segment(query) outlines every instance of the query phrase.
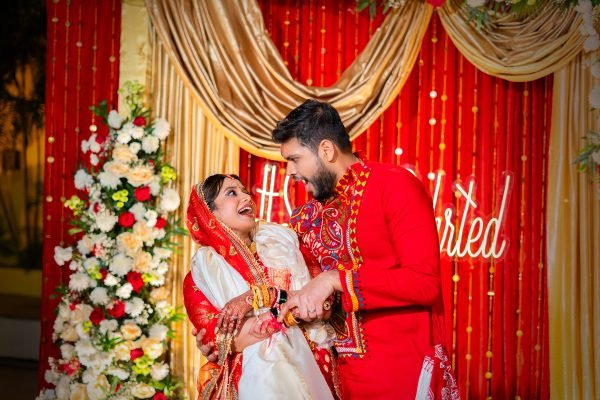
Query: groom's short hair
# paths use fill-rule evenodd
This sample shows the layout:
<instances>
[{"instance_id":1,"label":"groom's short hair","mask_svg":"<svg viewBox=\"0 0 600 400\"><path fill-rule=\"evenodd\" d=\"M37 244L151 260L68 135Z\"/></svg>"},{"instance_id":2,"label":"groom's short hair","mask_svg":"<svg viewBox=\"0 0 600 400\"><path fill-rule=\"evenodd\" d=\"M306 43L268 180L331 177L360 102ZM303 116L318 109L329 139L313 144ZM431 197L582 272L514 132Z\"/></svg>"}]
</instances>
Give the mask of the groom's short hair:
<instances>
[{"instance_id":1,"label":"groom's short hair","mask_svg":"<svg viewBox=\"0 0 600 400\"><path fill-rule=\"evenodd\" d=\"M303 145L309 148L316 153L319 145L322 140L331 140L343 153L348 153L352 151L352 147L349 136L336 109L328 103L318 101L313 99L309 99L293 110L283 119L278 122L272 133L272 139L277 143L284 143L293 138L295 138Z\"/></svg>"}]
</instances>

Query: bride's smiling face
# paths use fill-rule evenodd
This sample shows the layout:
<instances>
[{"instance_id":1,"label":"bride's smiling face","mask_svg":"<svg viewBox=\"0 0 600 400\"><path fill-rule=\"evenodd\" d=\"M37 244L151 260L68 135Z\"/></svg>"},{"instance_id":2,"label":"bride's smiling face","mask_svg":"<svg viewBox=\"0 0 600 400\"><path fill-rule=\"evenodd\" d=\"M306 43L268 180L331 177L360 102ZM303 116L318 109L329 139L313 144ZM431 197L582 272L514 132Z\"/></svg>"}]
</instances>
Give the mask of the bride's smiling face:
<instances>
[{"instance_id":1,"label":"bride's smiling face","mask_svg":"<svg viewBox=\"0 0 600 400\"><path fill-rule=\"evenodd\" d=\"M251 195L241 182L226 176L217 195L214 199L212 210L213 214L221 221L241 237L246 238L255 227L256 206L253 201Z\"/></svg>"}]
</instances>

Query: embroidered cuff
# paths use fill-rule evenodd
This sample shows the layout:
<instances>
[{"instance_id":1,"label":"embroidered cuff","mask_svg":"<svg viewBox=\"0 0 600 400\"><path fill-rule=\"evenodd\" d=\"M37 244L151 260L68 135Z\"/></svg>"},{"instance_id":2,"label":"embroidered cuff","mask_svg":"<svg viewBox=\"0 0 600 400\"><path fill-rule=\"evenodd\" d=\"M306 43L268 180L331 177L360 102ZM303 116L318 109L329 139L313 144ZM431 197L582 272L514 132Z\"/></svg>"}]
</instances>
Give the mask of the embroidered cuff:
<instances>
[{"instance_id":1,"label":"embroidered cuff","mask_svg":"<svg viewBox=\"0 0 600 400\"><path fill-rule=\"evenodd\" d=\"M342 304L344 311L349 313L358 311L361 307L362 303L362 298L359 289L356 285L358 276L356 271L343 270L339 271L340 277L340 281L342 285L343 290L342 297Z\"/></svg>"}]
</instances>

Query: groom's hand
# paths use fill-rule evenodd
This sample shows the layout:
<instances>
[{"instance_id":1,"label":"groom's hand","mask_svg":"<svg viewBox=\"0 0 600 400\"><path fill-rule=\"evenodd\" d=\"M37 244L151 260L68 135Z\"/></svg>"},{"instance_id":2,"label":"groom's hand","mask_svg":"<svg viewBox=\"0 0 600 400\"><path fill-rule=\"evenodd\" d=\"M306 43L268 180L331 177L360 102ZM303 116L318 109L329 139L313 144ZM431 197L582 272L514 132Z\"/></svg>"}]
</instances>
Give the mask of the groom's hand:
<instances>
[{"instance_id":1,"label":"groom's hand","mask_svg":"<svg viewBox=\"0 0 600 400\"><path fill-rule=\"evenodd\" d=\"M280 314L278 320L282 321L287 312L297 307L297 311L293 314L304 321L312 321L318 319L323 319L327 311L324 308L324 304L328 297L336 290L341 291L342 288L337 270L323 272L306 284L303 288L296 292L282 305Z\"/></svg>"}]
</instances>

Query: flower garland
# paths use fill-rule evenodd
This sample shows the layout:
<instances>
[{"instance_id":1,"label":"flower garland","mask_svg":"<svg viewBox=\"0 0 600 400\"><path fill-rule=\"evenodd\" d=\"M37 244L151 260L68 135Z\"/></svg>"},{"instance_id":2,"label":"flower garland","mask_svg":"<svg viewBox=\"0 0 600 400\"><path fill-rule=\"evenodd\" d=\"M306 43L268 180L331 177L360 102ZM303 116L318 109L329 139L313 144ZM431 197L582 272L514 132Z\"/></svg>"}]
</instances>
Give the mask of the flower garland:
<instances>
[{"instance_id":1,"label":"flower garland","mask_svg":"<svg viewBox=\"0 0 600 400\"><path fill-rule=\"evenodd\" d=\"M184 234L173 214L180 206L180 197L172 187L176 177L175 169L165 162L161 147L170 132L170 124L162 118L151 120L150 111L142 106L142 85L128 81L120 92L125 95L130 112L126 118L114 110L108 112L105 100L92 109L109 127L108 134L99 133L92 124L90 137L81 143L81 150L89 161L90 167L79 169L75 175L75 186L82 194L73 196L64 203L73 213L71 234L79 238L75 246L55 248L54 259L59 266L67 266L72 272L67 286L58 289L62 297L54 324L53 339L60 348L61 358L49 360L50 368L45 375L46 381L55 387L41 392L37 399L145 399L162 400L179 398L177 391L179 384L175 382L165 361L168 337L172 337L171 323L184 317L166 301L170 293L165 286L165 277L175 245L171 240L174 235Z\"/></svg>"}]
</instances>

